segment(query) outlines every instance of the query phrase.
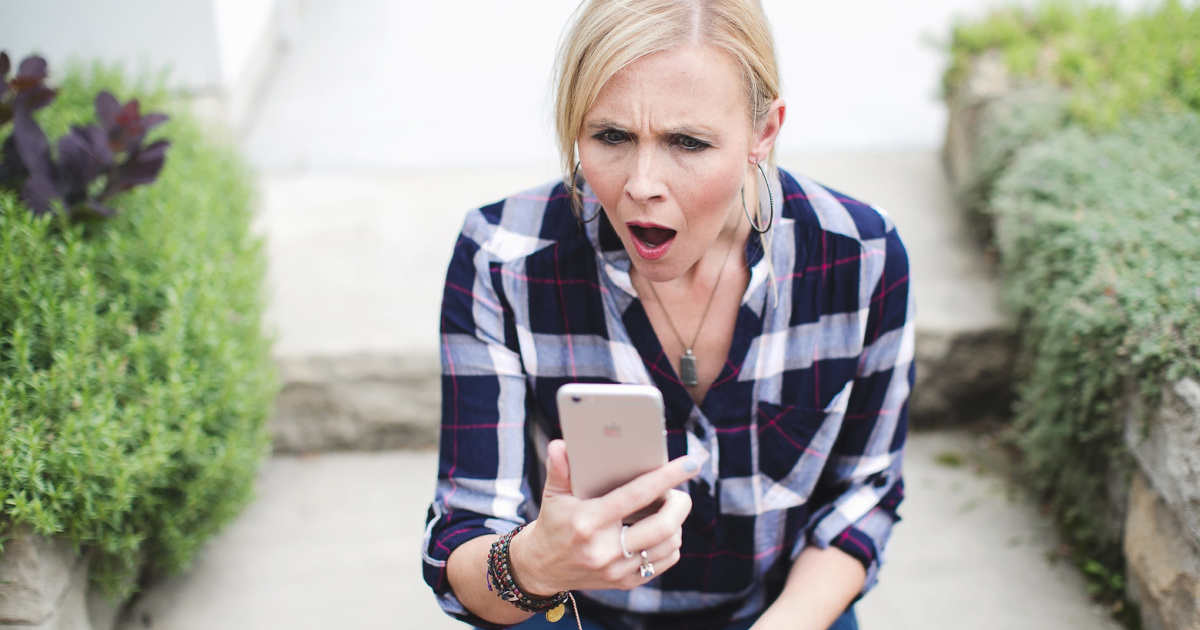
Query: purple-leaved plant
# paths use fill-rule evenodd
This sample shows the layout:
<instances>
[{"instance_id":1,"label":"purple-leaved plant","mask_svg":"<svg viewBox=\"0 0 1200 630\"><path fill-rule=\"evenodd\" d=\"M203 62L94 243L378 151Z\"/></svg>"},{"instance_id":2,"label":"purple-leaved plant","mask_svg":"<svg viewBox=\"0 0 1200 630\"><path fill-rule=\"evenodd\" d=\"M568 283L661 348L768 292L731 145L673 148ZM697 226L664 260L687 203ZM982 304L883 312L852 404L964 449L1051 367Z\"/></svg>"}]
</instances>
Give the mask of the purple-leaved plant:
<instances>
[{"instance_id":1,"label":"purple-leaved plant","mask_svg":"<svg viewBox=\"0 0 1200 630\"><path fill-rule=\"evenodd\" d=\"M14 129L0 147L0 187L16 191L35 214L51 213L57 200L69 216L92 213L109 218L117 213L106 203L114 194L154 181L162 169L169 142L161 139L143 147L148 130L168 120L166 115L155 113L143 115L135 98L122 106L110 92L102 91L95 99L96 124L74 127L57 141L57 158L52 154L50 141L33 117L33 113L53 101L58 92L46 86L47 64L41 57L31 56L23 59L14 78L10 79L11 62L6 53L0 52L0 130L11 120Z\"/></svg>"}]
</instances>

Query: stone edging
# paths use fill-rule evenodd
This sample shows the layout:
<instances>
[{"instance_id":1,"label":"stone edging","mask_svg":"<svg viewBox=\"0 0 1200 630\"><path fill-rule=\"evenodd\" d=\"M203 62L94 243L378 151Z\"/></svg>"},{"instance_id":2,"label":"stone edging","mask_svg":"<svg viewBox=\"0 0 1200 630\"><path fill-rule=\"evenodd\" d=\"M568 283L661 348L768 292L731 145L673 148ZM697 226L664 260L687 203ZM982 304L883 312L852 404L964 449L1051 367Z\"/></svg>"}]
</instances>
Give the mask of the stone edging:
<instances>
[{"instance_id":1,"label":"stone edging","mask_svg":"<svg viewBox=\"0 0 1200 630\"><path fill-rule=\"evenodd\" d=\"M1125 419L1125 439L1138 465L1131 485L1124 540L1124 550L1127 562L1129 596L1141 606L1144 630L1170 630L1178 628L1200 628L1200 382L1184 379L1164 390L1161 403L1149 418L1140 404L1131 404Z\"/></svg>"},{"instance_id":2,"label":"stone edging","mask_svg":"<svg viewBox=\"0 0 1200 630\"><path fill-rule=\"evenodd\" d=\"M76 555L73 546L63 538L48 538L34 534L22 527L6 541L0 558L0 629L9 628L27 630L112 630L117 622L119 610L90 588L87 560Z\"/></svg>"},{"instance_id":3,"label":"stone edging","mask_svg":"<svg viewBox=\"0 0 1200 630\"><path fill-rule=\"evenodd\" d=\"M440 427L440 359L436 356L360 355L348 356L277 358L282 386L270 424L275 452L297 452L343 450L380 450L402 448L431 448L436 446Z\"/></svg>"},{"instance_id":4,"label":"stone edging","mask_svg":"<svg viewBox=\"0 0 1200 630\"><path fill-rule=\"evenodd\" d=\"M1006 324L977 330L948 332L918 328L916 332L916 347L917 381L910 399L910 418L913 425L920 428L930 428L964 426L979 421L1003 420L1007 418L1013 397L1012 382L1017 340L1012 327Z\"/></svg>"},{"instance_id":5,"label":"stone edging","mask_svg":"<svg viewBox=\"0 0 1200 630\"><path fill-rule=\"evenodd\" d=\"M274 451L280 453L411 448L434 448L439 441L441 408L440 361L434 356L354 355L277 359L282 386L270 424ZM952 332L918 329L916 359L919 383L909 406L913 425L922 427L958 426L979 420L990 420L1004 415L1011 400L1011 374L1016 339L1008 326Z\"/></svg>"}]
</instances>

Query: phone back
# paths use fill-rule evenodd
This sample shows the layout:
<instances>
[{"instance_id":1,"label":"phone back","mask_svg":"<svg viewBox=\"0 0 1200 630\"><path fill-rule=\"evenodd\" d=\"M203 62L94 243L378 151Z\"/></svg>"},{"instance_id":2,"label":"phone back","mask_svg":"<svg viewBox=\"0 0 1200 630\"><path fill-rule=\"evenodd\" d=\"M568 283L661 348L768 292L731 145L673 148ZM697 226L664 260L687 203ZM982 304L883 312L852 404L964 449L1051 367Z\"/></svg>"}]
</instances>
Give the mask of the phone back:
<instances>
[{"instance_id":1,"label":"phone back","mask_svg":"<svg viewBox=\"0 0 1200 630\"><path fill-rule=\"evenodd\" d=\"M568 384L558 389L557 398L561 427L567 450L573 494L584 499L601 496L641 475L667 463L667 457L662 397L656 387L646 385L602 384Z\"/></svg>"}]
</instances>

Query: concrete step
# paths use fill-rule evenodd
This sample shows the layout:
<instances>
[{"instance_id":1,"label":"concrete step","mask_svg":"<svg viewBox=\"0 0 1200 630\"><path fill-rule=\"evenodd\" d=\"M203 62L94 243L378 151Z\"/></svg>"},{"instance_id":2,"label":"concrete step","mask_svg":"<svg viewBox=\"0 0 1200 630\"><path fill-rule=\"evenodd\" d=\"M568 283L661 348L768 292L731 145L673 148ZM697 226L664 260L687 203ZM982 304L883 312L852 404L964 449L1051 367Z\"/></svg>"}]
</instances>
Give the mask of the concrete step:
<instances>
[{"instance_id":1,"label":"concrete step","mask_svg":"<svg viewBox=\"0 0 1200 630\"><path fill-rule=\"evenodd\" d=\"M284 385L272 423L277 452L431 446L436 443L440 398L438 346L438 316L446 267L465 212L554 177L552 166L536 166L373 174L352 173L266 172L260 178L261 200L255 230L267 236L270 295L266 326L276 335L275 351Z\"/></svg>"},{"instance_id":2,"label":"concrete step","mask_svg":"<svg viewBox=\"0 0 1200 630\"><path fill-rule=\"evenodd\" d=\"M465 212L556 177L552 164L374 174L353 173L267 172L261 176L263 197L256 228L268 237L271 295L268 322L277 335L276 351L285 385L273 423L278 452L423 446L436 443L439 410L438 315L445 269ZM801 154L780 161L784 167L886 209L894 218L909 249L917 303L919 385L912 400L913 422L926 426L952 424L1003 413L1006 408L1012 337L1001 311L989 265L955 207L936 151Z\"/></svg>"},{"instance_id":3,"label":"concrete step","mask_svg":"<svg viewBox=\"0 0 1200 630\"><path fill-rule=\"evenodd\" d=\"M209 543L188 572L152 586L128 609L120 630L209 630L216 627L249 630L353 628L357 630L416 628L432 630L466 628L442 614L420 575L420 548L425 512L436 476L436 454L424 450L272 457L262 471L257 485L258 499L223 533ZM879 584L857 607L861 627L895 630L1011 630L1120 630L1089 598L1079 573L1059 557L1053 527L1026 498L990 470L998 455L991 443L961 431L912 434L904 467L908 493Z\"/></svg>"}]
</instances>

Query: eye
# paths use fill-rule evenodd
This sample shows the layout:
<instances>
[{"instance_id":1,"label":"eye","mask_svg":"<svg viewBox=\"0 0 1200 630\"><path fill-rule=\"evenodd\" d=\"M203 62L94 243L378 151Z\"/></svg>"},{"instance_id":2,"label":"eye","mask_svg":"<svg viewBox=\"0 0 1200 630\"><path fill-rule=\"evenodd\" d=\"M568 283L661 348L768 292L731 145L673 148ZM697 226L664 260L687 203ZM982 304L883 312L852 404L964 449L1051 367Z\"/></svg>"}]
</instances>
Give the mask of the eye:
<instances>
[{"instance_id":1,"label":"eye","mask_svg":"<svg viewBox=\"0 0 1200 630\"><path fill-rule=\"evenodd\" d=\"M699 151L709 147L709 144L690 136L683 135L677 137L676 142L679 146L688 151Z\"/></svg>"},{"instance_id":2,"label":"eye","mask_svg":"<svg viewBox=\"0 0 1200 630\"><path fill-rule=\"evenodd\" d=\"M627 135L625 132L614 129L608 129L592 136L596 139L606 144L613 145L619 144L623 142L627 139Z\"/></svg>"}]
</instances>

